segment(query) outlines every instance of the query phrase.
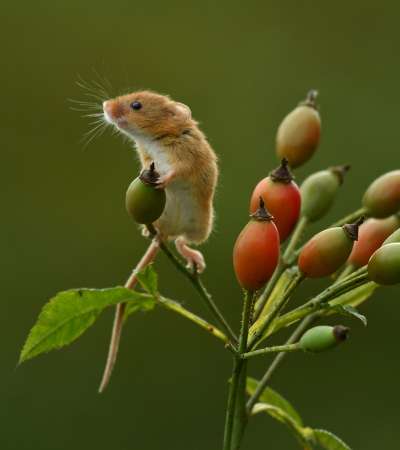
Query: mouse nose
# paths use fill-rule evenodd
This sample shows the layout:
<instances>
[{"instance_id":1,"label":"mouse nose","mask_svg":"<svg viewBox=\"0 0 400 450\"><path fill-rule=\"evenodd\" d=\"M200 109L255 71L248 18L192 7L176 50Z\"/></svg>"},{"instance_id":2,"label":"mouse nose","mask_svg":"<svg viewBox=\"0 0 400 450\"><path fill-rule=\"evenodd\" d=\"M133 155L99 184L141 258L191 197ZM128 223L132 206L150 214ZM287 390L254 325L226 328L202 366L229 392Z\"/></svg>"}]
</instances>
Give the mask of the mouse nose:
<instances>
[{"instance_id":1,"label":"mouse nose","mask_svg":"<svg viewBox=\"0 0 400 450\"><path fill-rule=\"evenodd\" d=\"M124 115L124 111L123 107L118 101L112 100L108 100L103 102L103 110L109 117L113 119L117 119Z\"/></svg>"}]
</instances>

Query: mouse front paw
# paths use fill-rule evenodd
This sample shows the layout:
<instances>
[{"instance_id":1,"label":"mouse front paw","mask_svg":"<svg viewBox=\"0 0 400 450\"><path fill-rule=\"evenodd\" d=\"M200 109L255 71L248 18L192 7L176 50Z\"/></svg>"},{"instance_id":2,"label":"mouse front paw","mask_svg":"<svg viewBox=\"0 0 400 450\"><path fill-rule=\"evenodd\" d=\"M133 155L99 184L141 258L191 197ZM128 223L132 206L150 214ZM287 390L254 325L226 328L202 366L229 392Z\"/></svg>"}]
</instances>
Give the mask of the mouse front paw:
<instances>
[{"instance_id":1,"label":"mouse front paw","mask_svg":"<svg viewBox=\"0 0 400 450\"><path fill-rule=\"evenodd\" d=\"M165 189L170 183L173 179L175 175L175 173L174 172L170 172L166 174L159 177L157 181L157 183L155 187L157 189Z\"/></svg>"}]
</instances>

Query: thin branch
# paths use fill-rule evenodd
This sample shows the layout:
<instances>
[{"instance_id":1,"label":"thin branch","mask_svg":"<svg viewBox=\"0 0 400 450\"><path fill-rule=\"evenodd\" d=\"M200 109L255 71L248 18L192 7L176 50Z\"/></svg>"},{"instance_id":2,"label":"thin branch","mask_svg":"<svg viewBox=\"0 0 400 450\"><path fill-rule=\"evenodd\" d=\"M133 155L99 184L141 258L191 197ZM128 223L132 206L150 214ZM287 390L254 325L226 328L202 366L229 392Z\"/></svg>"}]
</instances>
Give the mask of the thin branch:
<instances>
[{"instance_id":1,"label":"thin branch","mask_svg":"<svg viewBox=\"0 0 400 450\"><path fill-rule=\"evenodd\" d=\"M230 343L229 338L217 328L213 325L212 325L202 318L196 315L182 306L181 304L173 300L161 296L158 300L165 308L175 312L191 321L202 328L209 333L218 339L222 341L227 345Z\"/></svg>"},{"instance_id":2,"label":"thin branch","mask_svg":"<svg viewBox=\"0 0 400 450\"><path fill-rule=\"evenodd\" d=\"M243 359L247 359L252 357L257 356L263 355L271 353L292 352L301 350L301 349L300 345L296 344L287 344L283 345L267 347L242 354L241 357Z\"/></svg>"},{"instance_id":3,"label":"thin branch","mask_svg":"<svg viewBox=\"0 0 400 450\"><path fill-rule=\"evenodd\" d=\"M232 341L233 343L237 343L237 337L221 312L204 286L196 270L191 271L187 269L185 265L175 256L164 242L160 242L160 247L163 252L177 269L190 281L218 323ZM151 235L155 235L156 231L152 225L148 227Z\"/></svg>"}]
</instances>

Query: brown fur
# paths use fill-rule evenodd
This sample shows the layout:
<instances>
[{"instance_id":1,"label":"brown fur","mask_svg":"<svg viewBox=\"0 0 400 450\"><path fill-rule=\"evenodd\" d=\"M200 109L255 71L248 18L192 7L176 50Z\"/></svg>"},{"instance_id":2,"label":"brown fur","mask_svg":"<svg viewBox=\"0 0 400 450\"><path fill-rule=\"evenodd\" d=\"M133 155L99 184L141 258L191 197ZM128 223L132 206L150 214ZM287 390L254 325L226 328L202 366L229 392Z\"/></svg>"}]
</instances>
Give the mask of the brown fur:
<instances>
[{"instance_id":1,"label":"brown fur","mask_svg":"<svg viewBox=\"0 0 400 450\"><path fill-rule=\"evenodd\" d=\"M197 223L186 229L182 234L190 242L200 243L207 239L212 229L213 215L212 203L218 176L217 158L206 138L199 128L197 123L191 116L190 109L181 103L173 101L170 97L162 95L149 91L140 91L116 98L107 102L107 110L112 115L114 110L122 121L119 127L121 131L132 136L137 143L137 147L142 167L148 167L153 159L148 150L148 146L154 143L161 147L174 173L172 183L184 180L190 184L194 202L198 205ZM136 101L140 102L142 106L141 110L134 110L129 106ZM167 236L172 239L178 236ZM162 227L162 219L159 226Z\"/></svg>"}]
</instances>

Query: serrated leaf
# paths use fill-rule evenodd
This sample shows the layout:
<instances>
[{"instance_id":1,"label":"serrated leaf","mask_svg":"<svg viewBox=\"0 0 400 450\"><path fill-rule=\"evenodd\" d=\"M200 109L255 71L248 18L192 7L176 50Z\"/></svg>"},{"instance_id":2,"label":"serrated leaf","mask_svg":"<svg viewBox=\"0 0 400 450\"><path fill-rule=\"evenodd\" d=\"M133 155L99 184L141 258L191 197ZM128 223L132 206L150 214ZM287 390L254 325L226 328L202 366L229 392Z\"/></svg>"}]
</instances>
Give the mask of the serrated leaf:
<instances>
[{"instance_id":1,"label":"serrated leaf","mask_svg":"<svg viewBox=\"0 0 400 450\"><path fill-rule=\"evenodd\" d=\"M362 322L364 326L367 326L367 318L362 314L355 308L349 305L335 305L330 309L341 314L348 317L352 317L356 318Z\"/></svg>"},{"instance_id":2,"label":"serrated leaf","mask_svg":"<svg viewBox=\"0 0 400 450\"><path fill-rule=\"evenodd\" d=\"M379 286L373 282L369 282L358 287L352 290L333 299L329 302L331 305L335 305L339 304L344 305L349 305L354 307L358 306L371 297L374 292Z\"/></svg>"},{"instance_id":3,"label":"serrated leaf","mask_svg":"<svg viewBox=\"0 0 400 450\"><path fill-rule=\"evenodd\" d=\"M284 412L299 426L301 427L303 426L303 422L299 414L290 403L282 396L280 394L269 387L267 387L263 392L260 397L260 401L267 404L280 408ZM250 377L247 378L246 390L249 395L253 395L258 385L258 381Z\"/></svg>"},{"instance_id":4,"label":"serrated leaf","mask_svg":"<svg viewBox=\"0 0 400 450\"><path fill-rule=\"evenodd\" d=\"M158 294L158 275L154 269L152 264L145 267L142 271L137 274L137 278L141 286L145 290L150 294L156 297Z\"/></svg>"},{"instance_id":5,"label":"serrated leaf","mask_svg":"<svg viewBox=\"0 0 400 450\"><path fill-rule=\"evenodd\" d=\"M332 433L326 430L316 429L314 432L314 437L318 444L326 450L351 450L351 448L346 444L338 437Z\"/></svg>"},{"instance_id":6,"label":"serrated leaf","mask_svg":"<svg viewBox=\"0 0 400 450\"><path fill-rule=\"evenodd\" d=\"M146 310L155 304L155 299L151 296L122 287L115 287L106 289L77 289L60 292L44 306L35 325L31 330L25 343L20 356L20 363L40 354L51 350L60 348L74 341L89 327L94 323L104 308L113 305L123 302L133 303L137 308Z\"/></svg>"}]
</instances>

